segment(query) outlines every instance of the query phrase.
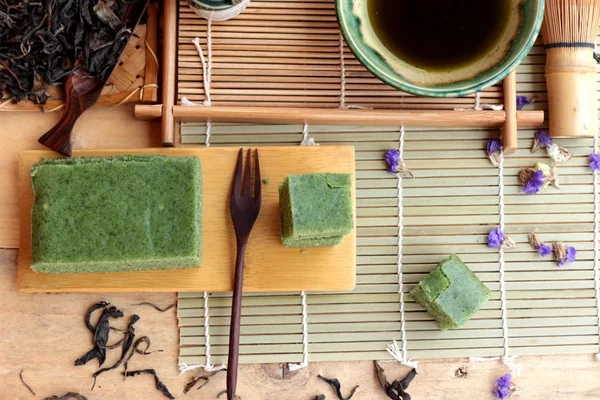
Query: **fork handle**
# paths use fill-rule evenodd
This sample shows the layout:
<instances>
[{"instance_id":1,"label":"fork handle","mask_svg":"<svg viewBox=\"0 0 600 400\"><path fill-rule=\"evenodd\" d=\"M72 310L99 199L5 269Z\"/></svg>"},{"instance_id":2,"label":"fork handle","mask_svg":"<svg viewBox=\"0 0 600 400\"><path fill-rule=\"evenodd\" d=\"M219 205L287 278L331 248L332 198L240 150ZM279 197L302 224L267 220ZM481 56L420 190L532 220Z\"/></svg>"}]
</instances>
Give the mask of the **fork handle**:
<instances>
[{"instance_id":1,"label":"fork handle","mask_svg":"<svg viewBox=\"0 0 600 400\"><path fill-rule=\"evenodd\" d=\"M243 271L246 248L248 237L237 240L237 252L234 285L230 326L229 347L227 369L227 400L234 400L236 388L238 367L240 335L241 313L242 297Z\"/></svg>"}]
</instances>

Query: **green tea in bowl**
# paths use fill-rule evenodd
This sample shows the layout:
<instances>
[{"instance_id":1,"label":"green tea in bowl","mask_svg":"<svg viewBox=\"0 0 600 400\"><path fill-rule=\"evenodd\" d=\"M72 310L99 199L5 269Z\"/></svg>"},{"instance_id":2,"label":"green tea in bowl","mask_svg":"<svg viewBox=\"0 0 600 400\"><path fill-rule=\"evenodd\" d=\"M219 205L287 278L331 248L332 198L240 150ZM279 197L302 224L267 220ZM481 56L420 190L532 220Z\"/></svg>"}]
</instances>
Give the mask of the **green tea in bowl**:
<instances>
[{"instance_id":1,"label":"green tea in bowl","mask_svg":"<svg viewBox=\"0 0 600 400\"><path fill-rule=\"evenodd\" d=\"M543 0L418 0L336 0L340 27L347 43L359 61L378 78L397 88L417 95L442 97L467 95L499 81L511 72L525 56L534 43L540 28L543 15Z\"/></svg>"}]
</instances>

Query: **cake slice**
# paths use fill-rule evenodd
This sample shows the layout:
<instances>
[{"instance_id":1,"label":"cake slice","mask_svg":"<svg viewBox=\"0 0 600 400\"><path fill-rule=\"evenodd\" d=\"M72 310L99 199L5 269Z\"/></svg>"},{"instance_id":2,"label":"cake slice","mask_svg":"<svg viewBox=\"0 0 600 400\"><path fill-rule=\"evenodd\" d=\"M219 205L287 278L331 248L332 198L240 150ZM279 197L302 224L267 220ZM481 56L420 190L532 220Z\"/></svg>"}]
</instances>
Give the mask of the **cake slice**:
<instances>
[{"instance_id":1,"label":"cake slice","mask_svg":"<svg viewBox=\"0 0 600 400\"><path fill-rule=\"evenodd\" d=\"M191 157L145 156L127 156L43 160L33 165L31 171L31 181L34 197L32 213L32 269L40 272L55 273L107 272L194 267L201 266L202 193L200 159Z\"/></svg>"},{"instance_id":2,"label":"cake slice","mask_svg":"<svg viewBox=\"0 0 600 400\"><path fill-rule=\"evenodd\" d=\"M289 247L325 247L334 246L342 242L344 236L352 231L354 224L353 206L351 193L352 187L352 176L348 174L315 173L313 174L288 175L279 186L279 191L281 222L281 235L284 246Z\"/></svg>"},{"instance_id":3,"label":"cake slice","mask_svg":"<svg viewBox=\"0 0 600 400\"><path fill-rule=\"evenodd\" d=\"M465 324L482 306L489 299L490 291L462 261L458 256L452 255L443 261L424 279L410 292L410 297L422 305L437 322L442 330L458 328Z\"/></svg>"}]
</instances>

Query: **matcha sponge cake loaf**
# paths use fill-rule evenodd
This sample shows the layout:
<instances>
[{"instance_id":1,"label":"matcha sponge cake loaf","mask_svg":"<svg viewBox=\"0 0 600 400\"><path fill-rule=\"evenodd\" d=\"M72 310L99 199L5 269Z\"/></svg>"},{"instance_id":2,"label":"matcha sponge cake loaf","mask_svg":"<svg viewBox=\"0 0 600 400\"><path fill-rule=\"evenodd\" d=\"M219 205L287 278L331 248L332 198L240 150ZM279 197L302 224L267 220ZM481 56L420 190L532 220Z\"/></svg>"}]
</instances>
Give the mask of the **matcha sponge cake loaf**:
<instances>
[{"instance_id":1,"label":"matcha sponge cake loaf","mask_svg":"<svg viewBox=\"0 0 600 400\"><path fill-rule=\"evenodd\" d=\"M442 330L458 328L465 324L481 307L489 299L490 291L461 260L458 256L452 255L442 262L410 292L410 297L426 308L428 312L438 323Z\"/></svg>"},{"instance_id":2,"label":"matcha sponge cake loaf","mask_svg":"<svg viewBox=\"0 0 600 400\"><path fill-rule=\"evenodd\" d=\"M112 272L151 269L165 269L201 266L201 241L202 197L200 160L192 157L144 156L116 156L112 157L58 159L44 160L33 165L31 171L31 181L34 197L32 213L32 270L48 273Z\"/></svg>"},{"instance_id":3,"label":"matcha sponge cake loaf","mask_svg":"<svg viewBox=\"0 0 600 400\"><path fill-rule=\"evenodd\" d=\"M352 196L352 175L347 174L315 173L313 174L288 175L279 186L279 192L281 223L281 233L282 241L285 247L325 247L334 246L342 242L345 235L352 231L354 223Z\"/></svg>"}]
</instances>

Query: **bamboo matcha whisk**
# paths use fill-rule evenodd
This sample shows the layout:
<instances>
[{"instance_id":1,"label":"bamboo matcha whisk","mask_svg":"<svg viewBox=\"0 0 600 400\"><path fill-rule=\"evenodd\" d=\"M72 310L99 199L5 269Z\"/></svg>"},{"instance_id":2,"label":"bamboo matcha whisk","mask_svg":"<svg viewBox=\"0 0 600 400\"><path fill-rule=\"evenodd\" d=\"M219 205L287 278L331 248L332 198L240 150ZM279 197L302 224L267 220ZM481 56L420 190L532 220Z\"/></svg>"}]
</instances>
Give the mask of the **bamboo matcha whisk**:
<instances>
[{"instance_id":1,"label":"bamboo matcha whisk","mask_svg":"<svg viewBox=\"0 0 600 400\"><path fill-rule=\"evenodd\" d=\"M545 74L547 83L550 132L551 137L594 136L597 128L597 109L596 74L594 51L600 16L600 0L546 0L542 32L547 57Z\"/></svg>"}]
</instances>

